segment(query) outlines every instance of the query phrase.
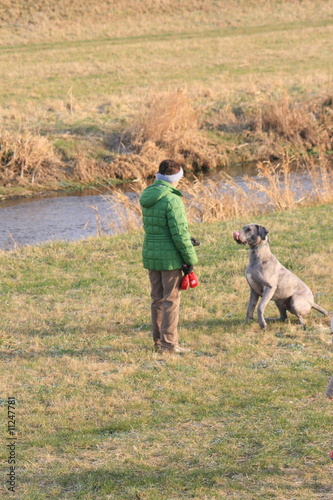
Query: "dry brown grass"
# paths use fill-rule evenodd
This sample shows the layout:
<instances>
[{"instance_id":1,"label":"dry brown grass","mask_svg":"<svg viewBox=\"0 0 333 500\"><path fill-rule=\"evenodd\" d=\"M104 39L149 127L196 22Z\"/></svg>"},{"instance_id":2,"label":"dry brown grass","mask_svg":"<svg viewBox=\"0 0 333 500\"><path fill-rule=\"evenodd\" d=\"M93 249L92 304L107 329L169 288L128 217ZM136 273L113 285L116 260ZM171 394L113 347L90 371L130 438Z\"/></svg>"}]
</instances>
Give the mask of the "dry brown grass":
<instances>
[{"instance_id":1,"label":"dry brown grass","mask_svg":"<svg viewBox=\"0 0 333 500\"><path fill-rule=\"evenodd\" d=\"M251 194L251 199L258 197L259 194L263 195L261 202L261 211L285 211L291 209L304 200L303 194L297 198L296 191L301 189L300 182L297 176L293 176L292 164L288 156L282 163L274 164L270 162L261 162L257 165L258 171L258 181L256 178L244 177Z\"/></svg>"},{"instance_id":2,"label":"dry brown grass","mask_svg":"<svg viewBox=\"0 0 333 500\"><path fill-rule=\"evenodd\" d=\"M77 150L76 154L74 159L70 165L70 169L68 171L68 176L72 181L85 184L94 183L98 182L99 179L105 179L113 175L112 168L108 165L95 159L90 157L88 153L84 151Z\"/></svg>"},{"instance_id":3,"label":"dry brown grass","mask_svg":"<svg viewBox=\"0 0 333 500\"><path fill-rule=\"evenodd\" d=\"M205 1L149 0L139 4L133 0L89 2L45 0L4 0L0 5L1 35L0 43L4 90L0 107L0 118L4 127L11 132L38 130L56 144L63 143L63 150L72 152L75 141L79 146L75 158L62 156L54 177L65 175L68 181L86 182L113 177L121 179L151 177L159 161L165 157L172 157L184 162L195 173L244 161L281 159L287 154L332 149L333 125L332 95L324 95L331 86L330 41L333 6L328 0L278 1L251 0ZM41 182L48 171L37 166L38 174L23 166L24 182ZM21 169L9 168L1 173L4 182L22 181ZM93 155L80 149L82 143L97 145ZM16 156L17 143L11 147Z\"/></svg>"},{"instance_id":4,"label":"dry brown grass","mask_svg":"<svg viewBox=\"0 0 333 500\"><path fill-rule=\"evenodd\" d=\"M39 135L34 135L30 133L16 134L12 134L2 129L0 132L0 178L5 185L14 181L18 181L22 183L34 183L52 181L57 181L65 176L61 168L62 163L48 139Z\"/></svg>"},{"instance_id":5,"label":"dry brown grass","mask_svg":"<svg viewBox=\"0 0 333 500\"><path fill-rule=\"evenodd\" d=\"M113 234L119 234L125 232L129 232L137 230L141 227L141 207L139 203L139 193L148 185L143 182L132 192L130 197L120 189L113 190L112 195L105 195L105 199L109 201L110 205L115 211L115 215L109 223L111 229Z\"/></svg>"},{"instance_id":6,"label":"dry brown grass","mask_svg":"<svg viewBox=\"0 0 333 500\"><path fill-rule=\"evenodd\" d=\"M144 102L129 126L112 146L114 151L119 153L115 162L118 167L115 175L120 178L139 178L143 175L147 178L152 176L157 165L164 157L171 157L186 163L187 170L195 173L207 171L228 165L232 159L261 160L260 172L265 176L266 160L280 159L282 167L276 167L275 184L282 173L285 184L291 180L287 168L289 151L301 151L305 159L304 153L313 150L327 151L333 148L333 113L332 98L328 95L297 101L286 95L281 99L274 100L270 97L262 98L260 103L232 108L229 104L206 120L207 109L198 108L188 93L182 90L164 92L154 92L148 101ZM221 141L208 139L207 130L220 135ZM286 199L280 203L290 207L290 201ZM233 146L224 138L233 137ZM288 197L286 188L284 197ZM272 193L273 183L269 188Z\"/></svg>"},{"instance_id":7,"label":"dry brown grass","mask_svg":"<svg viewBox=\"0 0 333 500\"><path fill-rule=\"evenodd\" d=\"M192 99L186 91L181 89L161 92L153 92L148 101L144 103L123 136L129 142L129 149L133 148L135 152L145 156L150 154L151 160L156 162L163 157L172 157L182 162L186 162L189 170L198 171L206 171L226 164L227 160L221 148L211 146L205 136L200 129L200 118L198 109L196 109Z\"/></svg>"},{"instance_id":8,"label":"dry brown grass","mask_svg":"<svg viewBox=\"0 0 333 500\"><path fill-rule=\"evenodd\" d=\"M265 101L254 109L231 109L227 107L207 125L201 112L185 90L172 91L154 92L133 117L131 124L119 135L105 136L104 145L115 153L112 162L92 157L92 150L78 145L73 158L69 160L59 155L46 137L29 133L10 133L2 128L0 133L1 155L0 179L3 185L18 183L44 183L66 179L73 182L90 183L112 178L124 180L147 180L154 176L157 165L167 156L185 163L187 174L205 172L229 164L230 146L208 140L204 127L213 128L216 133L220 131L240 135L238 150L252 148L255 160L265 159L258 163L258 176L267 180L267 190L260 180L246 179L249 192L239 193L239 186L226 176L225 181L230 189L223 196L231 198L225 205L234 207L230 213L228 208L217 208L212 201L217 199L214 186L209 186L211 207L207 207L202 215L197 207L197 218L204 220L208 213L219 213L222 218L248 210L248 205L259 191L268 196L268 204L275 209L282 210L288 209L299 201L292 195L292 178L288 150L304 151L297 162L309 173L316 188L316 198L320 200L330 199L330 165L324 152L333 148L333 99L328 95L311 101L300 103L292 102L289 96L278 102ZM194 198L200 195L204 198L208 187L195 183ZM320 152L319 159L303 153L317 148ZM280 158L279 166L270 162L269 158ZM195 204L190 208L195 212ZM237 205L232 201L237 199Z\"/></svg>"},{"instance_id":9,"label":"dry brown grass","mask_svg":"<svg viewBox=\"0 0 333 500\"><path fill-rule=\"evenodd\" d=\"M218 130L224 135L239 136L240 145L246 152L257 160L280 159L284 157L288 151L299 151L306 152L314 149L329 150L333 149L333 100L331 95L322 95L315 98L306 96L301 99L296 99L285 93L282 98L273 97L269 95L262 96L256 103L249 102L241 106L233 106L229 104L213 113L207 125L212 130Z\"/></svg>"},{"instance_id":10,"label":"dry brown grass","mask_svg":"<svg viewBox=\"0 0 333 500\"><path fill-rule=\"evenodd\" d=\"M319 162L308 162L302 172L308 174L312 183L312 189L305 194L302 190L301 181L295 173L295 159L285 158L283 162L276 164L269 162L265 162L257 164L258 172L257 177L245 176L241 184L227 174L222 173L219 180L205 179L200 181L197 177L192 181L183 178L180 187L183 193L187 216L190 223L223 221L274 212L289 211L300 205L311 205L333 202L333 171L324 155ZM141 227L141 210L139 202L139 195L147 185L146 179L139 179L133 191L133 196L128 196L121 189L116 189L109 198L110 202L118 211L112 228L115 233L134 230Z\"/></svg>"},{"instance_id":11,"label":"dry brown grass","mask_svg":"<svg viewBox=\"0 0 333 500\"><path fill-rule=\"evenodd\" d=\"M310 160L306 164L306 168L295 170L294 164L295 160L287 157L280 163L262 162L257 165L258 173L257 177L245 176L241 184L226 175L222 176L223 184L212 181L202 181L196 180L192 185L188 181L184 188L186 195L185 201L191 222L197 221L208 222L227 220L246 216L279 211L290 211L300 204L309 205L333 202L333 169L323 154L318 161ZM302 188L301 179L297 176L297 172L307 174L311 180L312 187L306 194Z\"/></svg>"},{"instance_id":12,"label":"dry brown grass","mask_svg":"<svg viewBox=\"0 0 333 500\"><path fill-rule=\"evenodd\" d=\"M146 141L151 141L158 145L163 145L168 144L176 150L188 142L198 132L198 116L188 95L182 90L167 92L154 92L143 106L134 120L128 131L131 137L134 146L141 147Z\"/></svg>"},{"instance_id":13,"label":"dry brown grass","mask_svg":"<svg viewBox=\"0 0 333 500\"><path fill-rule=\"evenodd\" d=\"M300 103L293 102L290 96L286 95L275 103L265 103L259 111L256 120L257 130L273 137L273 139L286 140L292 145L304 147L308 149L315 147L321 146L327 149L331 149L333 142L333 136L332 131L333 119L332 98L327 97Z\"/></svg>"},{"instance_id":14,"label":"dry brown grass","mask_svg":"<svg viewBox=\"0 0 333 500\"><path fill-rule=\"evenodd\" d=\"M147 0L140 2L133 0L121 0L92 2L88 0L64 0L60 2L56 0L2 0L0 8L2 24L3 40L10 44L62 39L81 39L87 37L124 36L162 31L166 32L193 29L201 31L207 27L218 28L245 26L250 24L263 25L270 19L275 23L301 21L311 18L315 21L323 16L329 17L332 3L328 0L320 0L320 6L313 0L294 1L286 0L279 2L275 0L230 0L229 2L208 0Z\"/></svg>"},{"instance_id":15,"label":"dry brown grass","mask_svg":"<svg viewBox=\"0 0 333 500\"><path fill-rule=\"evenodd\" d=\"M185 181L183 190L185 195L185 202L188 218L192 222L208 222L229 220L235 217L240 217L248 213L258 211L258 199L248 192L231 177L223 173L221 182L217 182L212 180L204 180L195 179L194 182Z\"/></svg>"},{"instance_id":16,"label":"dry brown grass","mask_svg":"<svg viewBox=\"0 0 333 500\"><path fill-rule=\"evenodd\" d=\"M321 203L332 202L333 198L333 173L332 164L328 160L325 154L322 151L320 155L319 161L315 161L312 157L309 157L305 163L305 169L311 179L313 187L313 199L315 203Z\"/></svg>"},{"instance_id":17,"label":"dry brown grass","mask_svg":"<svg viewBox=\"0 0 333 500\"><path fill-rule=\"evenodd\" d=\"M198 132L198 117L191 100L187 93L180 89L175 91L159 92L154 92L135 118L128 131L131 137L133 145L140 148L146 141L151 141L158 145L167 145L176 152L191 140Z\"/></svg>"}]
</instances>

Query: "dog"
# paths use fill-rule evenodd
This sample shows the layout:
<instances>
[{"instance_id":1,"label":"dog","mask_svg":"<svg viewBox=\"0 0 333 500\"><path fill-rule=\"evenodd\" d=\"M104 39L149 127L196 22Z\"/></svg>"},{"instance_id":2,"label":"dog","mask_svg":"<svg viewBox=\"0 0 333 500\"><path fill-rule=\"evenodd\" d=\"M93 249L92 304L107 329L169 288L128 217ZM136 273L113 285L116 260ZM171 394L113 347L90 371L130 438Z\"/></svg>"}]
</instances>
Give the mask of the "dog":
<instances>
[{"instance_id":1,"label":"dog","mask_svg":"<svg viewBox=\"0 0 333 500\"><path fill-rule=\"evenodd\" d=\"M269 241L267 237L269 231L264 227L256 223L245 225L241 231L234 231L233 236L234 240L239 244L248 244L250 248L249 255L249 261L246 271L246 277L251 290L246 316L245 323L253 318L254 311L259 298L262 297L258 307L258 321L261 328L265 329L267 326L264 316L264 312L267 305L270 300L274 300L280 313L278 320L283 321L287 320L287 311L297 316L300 324L305 325L304 318L310 311L312 307L324 315L329 316L328 312L314 302L313 294L310 289L303 281L282 265L272 253L269 246Z\"/></svg>"}]
</instances>

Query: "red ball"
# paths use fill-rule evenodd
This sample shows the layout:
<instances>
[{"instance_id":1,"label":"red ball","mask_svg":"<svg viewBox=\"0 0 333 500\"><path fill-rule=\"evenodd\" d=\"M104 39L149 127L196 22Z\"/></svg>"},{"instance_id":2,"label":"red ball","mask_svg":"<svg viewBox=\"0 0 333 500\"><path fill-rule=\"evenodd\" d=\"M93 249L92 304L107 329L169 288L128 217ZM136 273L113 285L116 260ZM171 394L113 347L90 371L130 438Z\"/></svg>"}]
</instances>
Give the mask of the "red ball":
<instances>
[{"instance_id":1,"label":"red ball","mask_svg":"<svg viewBox=\"0 0 333 500\"><path fill-rule=\"evenodd\" d=\"M332 452L331 450L330 455L331 460L333 460L333 450Z\"/></svg>"}]
</instances>

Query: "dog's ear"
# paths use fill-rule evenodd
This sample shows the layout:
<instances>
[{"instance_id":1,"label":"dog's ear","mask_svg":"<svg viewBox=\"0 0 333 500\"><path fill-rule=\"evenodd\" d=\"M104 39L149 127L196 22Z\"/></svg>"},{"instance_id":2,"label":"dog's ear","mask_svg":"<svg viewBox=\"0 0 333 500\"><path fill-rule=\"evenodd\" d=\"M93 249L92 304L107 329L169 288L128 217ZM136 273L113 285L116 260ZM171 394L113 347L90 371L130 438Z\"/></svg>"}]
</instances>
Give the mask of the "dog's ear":
<instances>
[{"instance_id":1,"label":"dog's ear","mask_svg":"<svg viewBox=\"0 0 333 500\"><path fill-rule=\"evenodd\" d=\"M266 236L269 232L264 226L258 226L258 230L260 238L263 240L265 240Z\"/></svg>"}]
</instances>

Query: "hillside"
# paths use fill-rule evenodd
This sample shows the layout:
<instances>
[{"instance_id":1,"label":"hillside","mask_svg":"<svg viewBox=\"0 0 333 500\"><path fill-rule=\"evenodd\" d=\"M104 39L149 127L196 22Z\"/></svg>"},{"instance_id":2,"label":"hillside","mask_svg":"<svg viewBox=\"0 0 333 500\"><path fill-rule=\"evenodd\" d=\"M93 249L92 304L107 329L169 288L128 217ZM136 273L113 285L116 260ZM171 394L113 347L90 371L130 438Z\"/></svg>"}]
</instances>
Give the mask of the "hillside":
<instances>
[{"instance_id":1,"label":"hillside","mask_svg":"<svg viewBox=\"0 0 333 500\"><path fill-rule=\"evenodd\" d=\"M0 7L0 76L2 83L0 102L0 193L63 187L151 176L160 160L170 155L185 163L187 171L198 173L217 168L227 168L232 164L263 161L284 161L287 155L298 157L297 161L308 164L307 155L332 152L333 130L331 42L333 25L333 3L325 0L315 1L178 1L174 0L137 2L131 1L102 2L13 1L5 0Z\"/></svg>"},{"instance_id":2,"label":"hillside","mask_svg":"<svg viewBox=\"0 0 333 500\"><path fill-rule=\"evenodd\" d=\"M268 1L264 0L216 0L147 0L138 3L134 0L104 0L98 1L58 0L2 0L0 7L1 31L0 41L5 44L46 40L77 39L96 37L141 35L150 33L177 32L184 30L203 31L209 27L215 29L265 25L269 23L275 24L310 21L315 23L332 18L332 3L328 0L281 1L275 0Z\"/></svg>"}]
</instances>

